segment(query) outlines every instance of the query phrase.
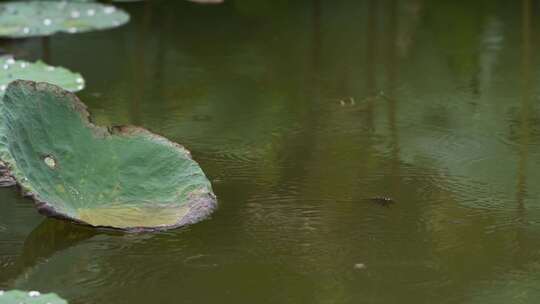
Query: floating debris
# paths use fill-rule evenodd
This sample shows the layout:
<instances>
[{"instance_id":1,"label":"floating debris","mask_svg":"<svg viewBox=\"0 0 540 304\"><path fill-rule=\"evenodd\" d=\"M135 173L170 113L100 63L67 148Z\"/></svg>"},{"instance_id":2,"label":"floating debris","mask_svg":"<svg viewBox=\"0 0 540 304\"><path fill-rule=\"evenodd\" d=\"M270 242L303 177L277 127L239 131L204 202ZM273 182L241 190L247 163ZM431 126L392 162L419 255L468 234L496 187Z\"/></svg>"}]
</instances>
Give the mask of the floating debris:
<instances>
[{"instance_id":1,"label":"floating debris","mask_svg":"<svg viewBox=\"0 0 540 304\"><path fill-rule=\"evenodd\" d=\"M25 193L35 200L38 210L43 214L97 227L115 228L132 231L158 230L174 228L194 223L206 218L218 205L209 181L197 163L193 161L189 152L181 146L144 129L130 126L106 128L91 124L85 105L79 101L75 95L52 84L18 80L10 83L0 104L0 158Z\"/></svg>"},{"instance_id":2,"label":"floating debris","mask_svg":"<svg viewBox=\"0 0 540 304\"><path fill-rule=\"evenodd\" d=\"M362 263L359 263L355 264L353 268L356 270L361 270L366 268L366 265Z\"/></svg>"},{"instance_id":3,"label":"floating debris","mask_svg":"<svg viewBox=\"0 0 540 304\"><path fill-rule=\"evenodd\" d=\"M58 32L77 33L114 28L128 22L130 17L126 12L113 6L92 2L41 1L14 1L10 2L0 3L0 37L18 38L36 36L47 36Z\"/></svg>"},{"instance_id":4,"label":"floating debris","mask_svg":"<svg viewBox=\"0 0 540 304\"><path fill-rule=\"evenodd\" d=\"M354 97L348 96L350 97L342 98L331 98L330 101L335 101L339 102L340 106L344 107L347 106L354 106L356 105L356 101Z\"/></svg>"}]
</instances>

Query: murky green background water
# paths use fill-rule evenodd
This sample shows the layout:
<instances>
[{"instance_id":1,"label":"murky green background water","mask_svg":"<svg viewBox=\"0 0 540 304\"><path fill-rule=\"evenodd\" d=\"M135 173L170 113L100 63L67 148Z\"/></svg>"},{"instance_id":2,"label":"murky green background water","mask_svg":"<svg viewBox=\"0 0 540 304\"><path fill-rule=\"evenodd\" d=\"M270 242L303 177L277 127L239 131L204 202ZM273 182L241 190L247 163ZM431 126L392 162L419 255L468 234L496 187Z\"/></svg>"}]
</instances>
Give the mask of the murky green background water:
<instances>
[{"instance_id":1,"label":"murky green background water","mask_svg":"<svg viewBox=\"0 0 540 304\"><path fill-rule=\"evenodd\" d=\"M57 292L72 303L523 303L537 303L540 299L540 144L539 3L535 1L485 1L231 0L220 6L203 6L173 0L121 5L132 14L132 23L116 30L77 35L57 35L50 39L49 51L43 54L41 39L22 40L3 46L25 60L47 56L48 62L82 72L88 87L79 94L100 124L139 124L187 146L212 180L221 207L211 219L187 228L156 234L108 234L42 217L13 189L0 189L0 289L34 289ZM390 196L397 202L387 209L368 201L371 196Z\"/></svg>"}]
</instances>

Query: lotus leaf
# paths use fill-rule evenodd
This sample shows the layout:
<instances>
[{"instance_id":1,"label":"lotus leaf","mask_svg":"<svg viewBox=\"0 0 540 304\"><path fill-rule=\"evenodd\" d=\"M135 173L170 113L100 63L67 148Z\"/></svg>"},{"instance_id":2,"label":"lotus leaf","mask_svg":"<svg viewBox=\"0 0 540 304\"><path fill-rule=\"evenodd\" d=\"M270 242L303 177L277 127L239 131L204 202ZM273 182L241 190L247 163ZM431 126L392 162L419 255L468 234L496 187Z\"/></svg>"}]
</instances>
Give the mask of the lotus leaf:
<instances>
[{"instance_id":1,"label":"lotus leaf","mask_svg":"<svg viewBox=\"0 0 540 304\"><path fill-rule=\"evenodd\" d=\"M18 2L8 2L0 4L0 37L7 37L16 38L36 36L47 36L59 32L76 33L113 28L122 25L129 21L129 15L125 12L113 6L90 2L41 1L22 1Z\"/></svg>"},{"instance_id":2,"label":"lotus leaf","mask_svg":"<svg viewBox=\"0 0 540 304\"><path fill-rule=\"evenodd\" d=\"M207 217L217 204L210 183L197 163L193 161L188 151L181 146L144 129L131 126L104 128L92 124L85 106L70 92L50 84L19 80L9 85L0 106L0 130L4 130L0 137L0 157L8 166L11 174L26 193L34 199L40 212L50 216L63 218L98 227L109 227L135 231L173 228L197 222Z\"/></svg>"},{"instance_id":3,"label":"lotus leaf","mask_svg":"<svg viewBox=\"0 0 540 304\"><path fill-rule=\"evenodd\" d=\"M19 79L38 81L45 81L59 86L67 90L74 92L84 89L84 80L80 74L72 72L64 68L50 66L40 61L33 63L14 59L10 56L2 56L0 59L0 68L2 72L0 74L0 99L10 82Z\"/></svg>"},{"instance_id":4,"label":"lotus leaf","mask_svg":"<svg viewBox=\"0 0 540 304\"><path fill-rule=\"evenodd\" d=\"M57 295L53 293L46 294L42 294L36 291L25 292L25 291L14 290L12 291L0 291L0 304L19 304L17 303L26 304L67 304L68 302L62 299Z\"/></svg>"}]
</instances>

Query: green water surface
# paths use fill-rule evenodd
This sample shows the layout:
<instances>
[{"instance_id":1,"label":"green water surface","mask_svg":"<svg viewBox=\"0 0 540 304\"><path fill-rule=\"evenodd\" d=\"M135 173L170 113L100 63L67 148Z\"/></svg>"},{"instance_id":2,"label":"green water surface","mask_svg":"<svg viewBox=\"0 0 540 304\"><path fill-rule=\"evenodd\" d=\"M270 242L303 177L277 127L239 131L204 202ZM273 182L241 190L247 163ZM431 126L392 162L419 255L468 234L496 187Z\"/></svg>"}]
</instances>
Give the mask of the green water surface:
<instances>
[{"instance_id":1,"label":"green water surface","mask_svg":"<svg viewBox=\"0 0 540 304\"><path fill-rule=\"evenodd\" d=\"M0 189L0 288L54 292L73 303L165 303L258 303L411 303L539 303L540 297L540 110L540 3L536 1L310 0L227 0L221 5L203 5L177 0L159 0L118 4L131 14L131 23L115 30L12 41L1 40L2 48L25 60L41 60L82 73L87 87L77 94L88 106L96 123L103 125L136 124L185 145L212 181L220 206L210 219L184 229L152 234L105 233L37 215L30 200L22 198L14 188ZM396 203L385 208L369 200L373 197L391 197Z\"/></svg>"}]
</instances>

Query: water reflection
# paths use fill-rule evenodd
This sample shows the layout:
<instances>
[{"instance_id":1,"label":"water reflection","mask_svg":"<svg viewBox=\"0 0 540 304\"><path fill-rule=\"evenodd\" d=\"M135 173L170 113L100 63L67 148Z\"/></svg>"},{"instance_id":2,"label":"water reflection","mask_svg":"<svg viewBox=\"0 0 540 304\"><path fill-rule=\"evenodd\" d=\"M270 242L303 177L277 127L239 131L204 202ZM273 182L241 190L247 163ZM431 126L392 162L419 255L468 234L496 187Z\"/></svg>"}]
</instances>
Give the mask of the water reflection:
<instances>
[{"instance_id":1,"label":"water reflection","mask_svg":"<svg viewBox=\"0 0 540 304\"><path fill-rule=\"evenodd\" d=\"M524 200L527 193L527 174L526 172L529 154L530 136L529 126L530 114L532 110L530 105L532 92L531 73L530 67L532 63L531 60L531 3L527 0L523 0L522 57L522 69L521 73L522 77L522 95L520 133L520 147L518 167L518 178L516 195L519 208L522 212L524 209Z\"/></svg>"},{"instance_id":2,"label":"water reflection","mask_svg":"<svg viewBox=\"0 0 540 304\"><path fill-rule=\"evenodd\" d=\"M67 222L50 219L46 219L32 231L24 241L21 252L14 264L2 271L2 281L11 284L21 278L27 277L32 268L41 263L44 263L57 252L64 250L72 246L97 234L94 230Z\"/></svg>"}]
</instances>

